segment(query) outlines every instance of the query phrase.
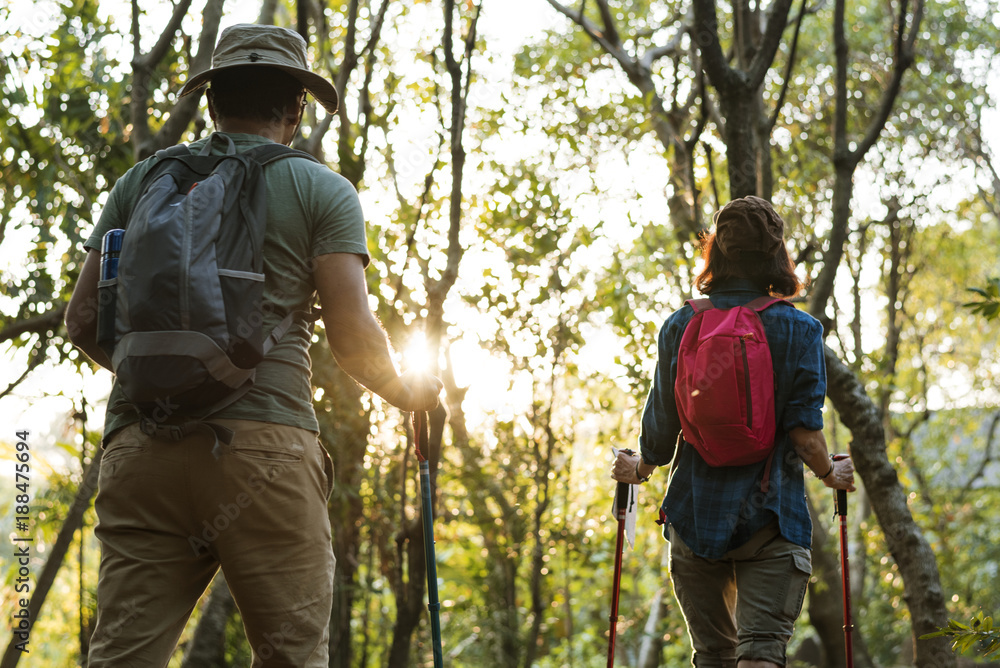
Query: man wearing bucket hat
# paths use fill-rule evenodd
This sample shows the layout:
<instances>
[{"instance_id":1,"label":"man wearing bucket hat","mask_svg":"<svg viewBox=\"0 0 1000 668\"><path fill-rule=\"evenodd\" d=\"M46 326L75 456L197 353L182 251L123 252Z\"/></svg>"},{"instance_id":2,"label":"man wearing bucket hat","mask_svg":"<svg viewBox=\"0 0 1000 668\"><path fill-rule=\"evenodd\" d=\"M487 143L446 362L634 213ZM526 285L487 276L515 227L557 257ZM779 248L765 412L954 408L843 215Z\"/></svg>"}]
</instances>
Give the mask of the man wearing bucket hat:
<instances>
[{"instance_id":1,"label":"man wearing bucket hat","mask_svg":"<svg viewBox=\"0 0 1000 668\"><path fill-rule=\"evenodd\" d=\"M811 572L811 522L805 497L803 463L830 488L853 490L853 465L850 459L831 460L821 428L826 385L822 325L812 317L787 303L774 303L759 312L773 367L774 447L767 459L744 465L711 466L692 442L679 410L678 364L685 330L705 303L687 304L667 319L658 338L658 362L642 420L638 455L619 454L611 473L617 481L635 484L647 481L655 468L673 463L661 512L664 534L670 543L670 577L686 620L694 652L693 665L732 668L763 668L786 665L785 649L801 606ZM768 201L753 196L730 201L715 217L715 231L703 240L704 267L694 285L710 298L713 309L726 309L795 296L802 288L784 244L784 222ZM739 416L741 407L729 406L719 412Z\"/></svg>"},{"instance_id":2,"label":"man wearing bucket hat","mask_svg":"<svg viewBox=\"0 0 1000 668\"><path fill-rule=\"evenodd\" d=\"M273 346L256 369L256 382L249 392L211 418L234 432L233 441L214 453L211 439L199 431L172 442L146 434L116 384L109 402L97 511L99 521L96 533L102 544L97 620L89 655L89 666L166 666L193 608L221 566L240 611L256 666L327 667L334 566L327 502L334 481L331 460L320 443L309 378L311 324L302 318ZM396 372L385 335L369 307L364 271L369 261L364 222L357 194L349 182L324 166L303 158L289 157L264 165L268 207L264 245L265 303L260 306L266 327L273 327L284 313L307 310L318 292L329 343L341 367L359 382L406 411L435 407L442 382L430 376ZM190 78L180 95L190 94L208 85L208 109L217 129L241 151L272 142L290 144L298 129L306 92L333 115L339 100L333 84L308 70L305 41L293 31L268 25L236 25L222 32L210 69ZM73 342L97 362L110 369L108 357L98 345L90 304L96 303L100 242L107 230L124 228L144 177L158 160L155 156L134 166L115 184L94 232L84 244L89 253L66 314ZM191 143L196 153L212 139Z\"/></svg>"}]
</instances>

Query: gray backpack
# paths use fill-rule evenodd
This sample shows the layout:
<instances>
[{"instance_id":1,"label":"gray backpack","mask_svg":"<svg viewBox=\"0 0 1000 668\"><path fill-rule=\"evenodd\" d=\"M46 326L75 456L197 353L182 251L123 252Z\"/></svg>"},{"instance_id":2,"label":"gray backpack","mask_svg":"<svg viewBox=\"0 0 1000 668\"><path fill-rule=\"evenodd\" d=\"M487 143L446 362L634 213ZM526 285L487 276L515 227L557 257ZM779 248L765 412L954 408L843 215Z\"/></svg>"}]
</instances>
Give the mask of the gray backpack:
<instances>
[{"instance_id":1,"label":"gray backpack","mask_svg":"<svg viewBox=\"0 0 1000 668\"><path fill-rule=\"evenodd\" d=\"M157 152L158 162L143 179L141 194L130 215L121 242L116 277L99 281L99 289L117 292L113 300L101 296L115 305L113 340L103 342L124 395L140 415L143 432L175 440L204 426L204 419L237 400L253 386L256 366L291 326L296 313L290 313L270 332L264 332L263 321L268 306L264 293L263 254L267 207L263 165L294 155L316 161L311 155L279 144L268 144L238 154L230 137L213 133L197 156L183 145ZM216 140L228 142L226 155L209 154ZM232 435L208 424L225 441Z\"/></svg>"}]
</instances>

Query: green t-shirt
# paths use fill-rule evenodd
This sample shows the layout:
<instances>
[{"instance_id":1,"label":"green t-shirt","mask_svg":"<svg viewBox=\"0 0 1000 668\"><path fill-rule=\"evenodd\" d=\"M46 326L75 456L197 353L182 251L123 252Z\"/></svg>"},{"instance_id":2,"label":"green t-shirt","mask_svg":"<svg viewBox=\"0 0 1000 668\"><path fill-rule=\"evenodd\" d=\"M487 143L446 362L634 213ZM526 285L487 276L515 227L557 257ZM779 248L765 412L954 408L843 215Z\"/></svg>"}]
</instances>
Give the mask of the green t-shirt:
<instances>
[{"instance_id":1,"label":"green t-shirt","mask_svg":"<svg viewBox=\"0 0 1000 668\"><path fill-rule=\"evenodd\" d=\"M267 220L264 248L265 300L265 331L270 331L289 311L309 311L315 297L314 258L328 253L351 253L363 256L365 266L369 263L364 219L357 193L349 181L324 166L302 158L290 157L273 162L264 168L268 191ZM294 324L257 367L255 384L245 396L212 417L273 422L318 432L318 425L312 403L311 372L309 349L312 327L304 318L297 318ZM140 196L140 183L156 161L155 156L133 166L114 186L95 229L85 243L87 249L100 250L102 238L108 230L125 227L131 211ZM127 402L116 382L111 393L105 427L105 437L139 418L133 409L118 415L113 411ZM258 135L230 134L238 153L271 141ZM189 144L192 152L198 153L207 139ZM215 142L212 153L223 153L222 142Z\"/></svg>"}]
</instances>

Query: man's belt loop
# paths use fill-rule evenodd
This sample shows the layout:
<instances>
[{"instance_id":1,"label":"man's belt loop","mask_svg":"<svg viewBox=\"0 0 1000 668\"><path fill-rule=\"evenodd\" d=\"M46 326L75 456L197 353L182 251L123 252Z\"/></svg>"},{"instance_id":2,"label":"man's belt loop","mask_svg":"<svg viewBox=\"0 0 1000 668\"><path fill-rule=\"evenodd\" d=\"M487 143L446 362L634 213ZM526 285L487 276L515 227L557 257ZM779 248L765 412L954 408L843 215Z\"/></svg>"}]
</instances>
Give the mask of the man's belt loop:
<instances>
[{"instance_id":1,"label":"man's belt loop","mask_svg":"<svg viewBox=\"0 0 1000 668\"><path fill-rule=\"evenodd\" d=\"M143 416L140 420L140 430L145 434L154 438L176 442L180 441L192 432L192 423L181 425L158 425L152 420Z\"/></svg>"}]
</instances>

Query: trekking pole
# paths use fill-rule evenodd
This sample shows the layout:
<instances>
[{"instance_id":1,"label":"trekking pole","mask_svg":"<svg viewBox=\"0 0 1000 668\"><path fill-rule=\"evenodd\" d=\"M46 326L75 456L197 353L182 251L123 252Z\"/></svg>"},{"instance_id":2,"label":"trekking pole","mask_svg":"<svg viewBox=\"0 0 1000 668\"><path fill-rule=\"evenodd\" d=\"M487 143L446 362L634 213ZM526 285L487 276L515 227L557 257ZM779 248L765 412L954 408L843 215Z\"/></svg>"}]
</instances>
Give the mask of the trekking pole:
<instances>
[{"instance_id":1,"label":"trekking pole","mask_svg":"<svg viewBox=\"0 0 1000 668\"><path fill-rule=\"evenodd\" d=\"M439 611L440 607L437 584L435 545L434 541L432 495L430 478L429 463L421 447L427 448L429 437L427 419L427 412L417 411L412 414L413 421L415 449L419 465L419 475L421 491L421 508L427 581L428 605L431 627L434 667L439 668L443 666L442 646Z\"/></svg>"},{"instance_id":2,"label":"trekking pole","mask_svg":"<svg viewBox=\"0 0 1000 668\"><path fill-rule=\"evenodd\" d=\"M618 482L616 489L616 512L618 524L611 611L610 618L610 627L607 664L607 668L614 668L614 659L620 585L625 534L625 522L629 499L629 483Z\"/></svg>"},{"instance_id":3,"label":"trekking pole","mask_svg":"<svg viewBox=\"0 0 1000 668\"><path fill-rule=\"evenodd\" d=\"M837 489L835 493L835 512L840 518L841 563L843 595L846 668L853 668L853 645L852 640L853 624L851 612L849 564L848 552L847 515L847 491ZM832 457L834 462L848 458L848 455L839 454Z\"/></svg>"}]
</instances>

